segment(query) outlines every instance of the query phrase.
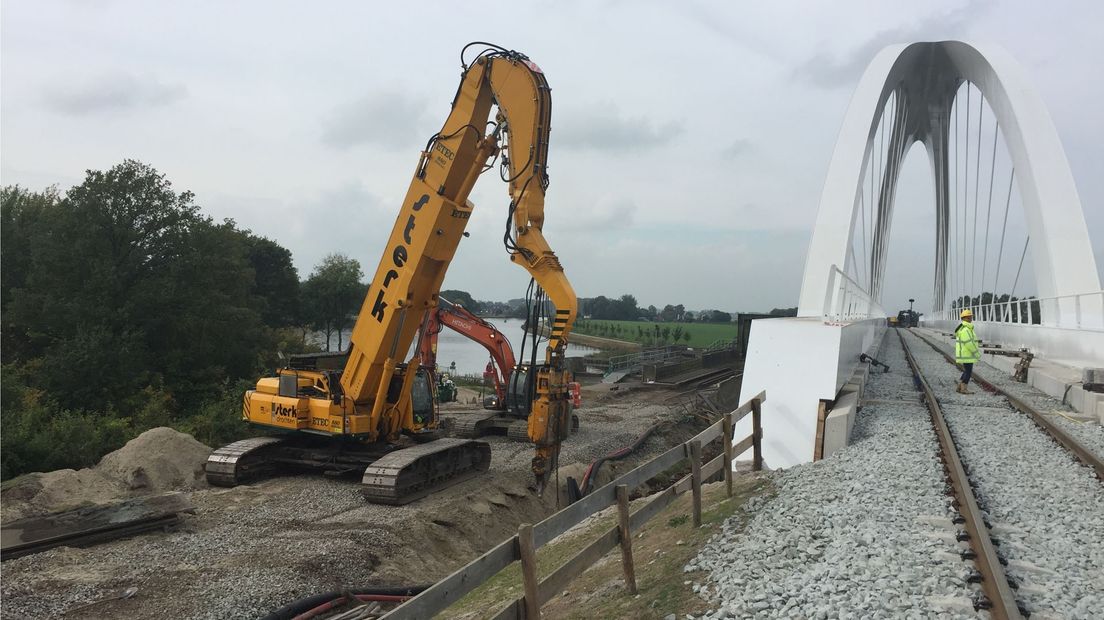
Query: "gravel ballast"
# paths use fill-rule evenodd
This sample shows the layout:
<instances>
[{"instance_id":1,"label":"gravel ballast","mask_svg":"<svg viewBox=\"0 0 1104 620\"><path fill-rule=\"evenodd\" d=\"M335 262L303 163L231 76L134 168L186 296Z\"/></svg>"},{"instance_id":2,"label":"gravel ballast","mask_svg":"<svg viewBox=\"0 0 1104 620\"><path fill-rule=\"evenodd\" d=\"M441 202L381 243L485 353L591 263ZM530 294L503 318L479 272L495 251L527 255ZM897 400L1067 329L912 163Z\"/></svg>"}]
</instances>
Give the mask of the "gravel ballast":
<instances>
[{"instance_id":1,"label":"gravel ballast","mask_svg":"<svg viewBox=\"0 0 1104 620\"><path fill-rule=\"evenodd\" d=\"M1104 458L1104 426L1092 419L1087 420L1069 405L1029 385L1015 381L1008 373L984 362L975 365L975 370L983 377L1001 389L1024 401L1030 406L1042 413L1050 420L1095 454ZM932 343L953 355L954 347L953 343L933 332L922 331L917 333L927 342Z\"/></svg>"},{"instance_id":2,"label":"gravel ballast","mask_svg":"<svg viewBox=\"0 0 1104 620\"><path fill-rule=\"evenodd\" d=\"M980 507L988 513L1002 557L1009 562L1006 573L1021 586L1016 595L1030 613L1045 617L1098 618L1104 613L1104 487L1091 472L1036 426L1027 416L1011 408L1003 397L972 387L976 394L962 395L948 391L958 377L957 369L913 334L907 336L918 364L942 402L944 414L977 493Z\"/></svg>"},{"instance_id":3,"label":"gravel ballast","mask_svg":"<svg viewBox=\"0 0 1104 620\"><path fill-rule=\"evenodd\" d=\"M893 368L890 373L871 373L865 399L883 401L865 408L858 414L850 446L823 461L774 472L775 497L748 503L748 512L727 521L718 535L686 568L686 572L707 571L707 582L698 592L718 606L704 618L792 617L817 618L975 617L970 598L977 588L965 582L971 566L958 556L964 545L955 541L950 497L946 496L942 465L937 455L937 443L926 409L920 404L898 340L889 333L878 356Z\"/></svg>"}]
</instances>

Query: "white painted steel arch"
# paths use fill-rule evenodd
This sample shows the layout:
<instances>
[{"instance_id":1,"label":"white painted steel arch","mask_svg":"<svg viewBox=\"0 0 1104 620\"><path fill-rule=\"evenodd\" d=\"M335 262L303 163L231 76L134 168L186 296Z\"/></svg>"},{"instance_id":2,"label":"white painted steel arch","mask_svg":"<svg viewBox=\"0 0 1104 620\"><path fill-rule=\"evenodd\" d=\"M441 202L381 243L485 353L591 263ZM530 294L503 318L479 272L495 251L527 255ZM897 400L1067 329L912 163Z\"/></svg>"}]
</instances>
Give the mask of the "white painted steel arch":
<instances>
[{"instance_id":1,"label":"white painted steel arch","mask_svg":"<svg viewBox=\"0 0 1104 620\"><path fill-rule=\"evenodd\" d=\"M954 96L964 81L977 85L998 120L1013 164L1032 246L1033 269L1040 299L1101 291L1101 286L1081 206L1065 154L1045 105L1015 61L1001 48L948 41L889 46L877 55L866 70L850 102L828 170L807 258L799 302L799 316L814 317L831 314L826 305L834 286L834 265L844 269L853 238L866 167L871 160L875 137L886 103L896 92L897 111L890 131L886 173L882 180L877 202L878 222L868 273L873 309L880 300L885 251L900 165L909 147L918 140L926 146L933 173L937 213L936 242L937 246L933 309L938 311L945 303L948 225L948 130ZM1075 312L1072 300L1044 305L1044 324L1057 325ZM1103 314L1098 294L1086 300L1095 307L1076 307L1076 313L1097 316Z\"/></svg>"}]
</instances>

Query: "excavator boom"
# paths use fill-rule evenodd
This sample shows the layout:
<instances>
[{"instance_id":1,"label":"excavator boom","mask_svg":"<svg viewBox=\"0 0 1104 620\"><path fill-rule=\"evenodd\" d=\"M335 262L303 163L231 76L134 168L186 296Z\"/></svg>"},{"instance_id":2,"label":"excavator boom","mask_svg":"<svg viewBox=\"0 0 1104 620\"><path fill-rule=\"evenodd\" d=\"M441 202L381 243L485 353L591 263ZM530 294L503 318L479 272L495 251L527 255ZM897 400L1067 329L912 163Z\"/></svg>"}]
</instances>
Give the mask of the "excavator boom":
<instances>
[{"instance_id":1,"label":"excavator boom","mask_svg":"<svg viewBox=\"0 0 1104 620\"><path fill-rule=\"evenodd\" d=\"M501 154L501 174L511 198L505 242L511 260L522 265L549 296L557 310L544 366L537 370L528 432L537 449L533 470L542 489L567 429L568 374L563 368L564 345L577 311L576 296L542 233L552 95L541 70L523 54L487 44L465 69L449 115L440 132L430 138L421 156L351 334L349 351L336 356L323 354L296 360L275 377L262 378L243 398L243 418L252 423L299 433L289 440L240 442L216 451L209 462L209 479L216 484L231 484L273 468L273 464L332 467L343 458L342 472L373 463L363 472L368 498L393 504L448 483L449 477L487 469L490 450L485 443L435 440L438 422L416 354L404 362L426 313L437 307L440 288L474 207L468 197L480 174L494 167L487 162ZM318 448L312 437L347 438L367 447L362 450L342 448L336 456ZM393 450L404 435L422 443L417 448Z\"/></svg>"},{"instance_id":2,"label":"excavator boom","mask_svg":"<svg viewBox=\"0 0 1104 620\"><path fill-rule=\"evenodd\" d=\"M443 327L447 327L482 345L489 353L493 361L496 401L503 409L505 405L507 383L510 374L516 366L515 356L508 340L494 325L470 312L462 306L453 303L443 298L439 298L439 305L426 315L425 322L419 342L420 363L432 373L436 372L437 347L438 335Z\"/></svg>"}]
</instances>

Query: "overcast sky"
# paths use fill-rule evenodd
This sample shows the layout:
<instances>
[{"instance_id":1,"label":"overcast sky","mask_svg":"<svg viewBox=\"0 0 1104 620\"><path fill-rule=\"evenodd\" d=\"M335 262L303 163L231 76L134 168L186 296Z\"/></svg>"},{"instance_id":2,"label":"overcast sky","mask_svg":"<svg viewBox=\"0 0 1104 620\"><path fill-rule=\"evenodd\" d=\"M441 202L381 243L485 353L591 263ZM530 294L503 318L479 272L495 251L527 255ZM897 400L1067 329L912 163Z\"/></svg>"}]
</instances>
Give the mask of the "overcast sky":
<instances>
[{"instance_id":1,"label":"overcast sky","mask_svg":"<svg viewBox=\"0 0 1104 620\"><path fill-rule=\"evenodd\" d=\"M471 40L489 41L524 52L542 67L554 92L546 234L580 296L635 294L641 304L683 303L689 308L759 310L796 305L806 249L825 173L851 92L871 57L887 44L948 39L1003 45L1017 58L1049 107L1074 172L1099 267L1104 265L1104 159L1102 2L636 2L240 2L4 1L0 47L0 181L39 189L54 183L64 190L82 180L84 169L104 169L132 157L164 172L178 190L191 189L205 211L275 240L291 250L304 279L326 253L340 251L360 260L368 277L373 273L423 145L444 121L460 75L459 50ZM884 305L895 309L915 296L923 309L931 298L934 216L927 160L917 148L906 161L891 238ZM504 183L486 174L471 196L477 209L444 284L485 300L522 297L529 277L508 261L500 239L508 202Z\"/></svg>"}]
</instances>

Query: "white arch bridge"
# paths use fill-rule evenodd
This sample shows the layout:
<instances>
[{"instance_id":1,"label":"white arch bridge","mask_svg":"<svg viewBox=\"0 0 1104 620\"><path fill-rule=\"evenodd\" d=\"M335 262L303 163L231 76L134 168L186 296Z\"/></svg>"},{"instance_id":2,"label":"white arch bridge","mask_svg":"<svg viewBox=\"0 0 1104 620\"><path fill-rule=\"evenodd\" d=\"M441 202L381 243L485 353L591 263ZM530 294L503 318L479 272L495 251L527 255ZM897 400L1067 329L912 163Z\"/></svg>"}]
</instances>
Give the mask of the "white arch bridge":
<instances>
[{"instance_id":1,"label":"white arch bridge","mask_svg":"<svg viewBox=\"0 0 1104 620\"><path fill-rule=\"evenodd\" d=\"M1104 297L1082 209L1065 154L1047 110L1015 61L999 48L949 41L890 46L873 58L854 93L830 163L807 256L796 319L767 319L753 323L741 399L767 389L765 451L769 465L790 465L813 458L818 409L832 407L848 432L864 371L858 354L873 352L885 330L887 313L881 306L891 225L902 165L910 148L923 144L930 166L934 200L932 307L924 314L922 324L950 332L963 308L971 308L984 341L1028 350L1071 369L1104 366Z\"/></svg>"}]
</instances>

